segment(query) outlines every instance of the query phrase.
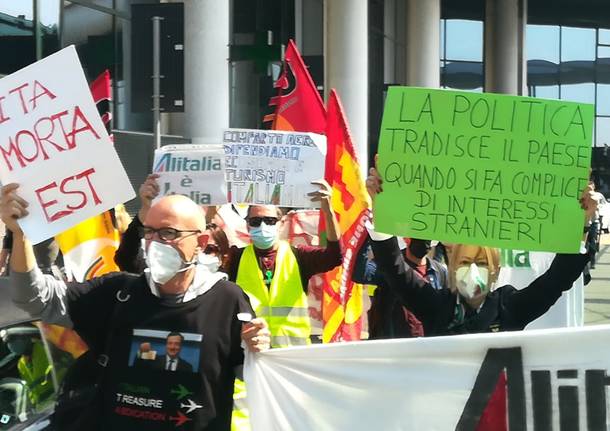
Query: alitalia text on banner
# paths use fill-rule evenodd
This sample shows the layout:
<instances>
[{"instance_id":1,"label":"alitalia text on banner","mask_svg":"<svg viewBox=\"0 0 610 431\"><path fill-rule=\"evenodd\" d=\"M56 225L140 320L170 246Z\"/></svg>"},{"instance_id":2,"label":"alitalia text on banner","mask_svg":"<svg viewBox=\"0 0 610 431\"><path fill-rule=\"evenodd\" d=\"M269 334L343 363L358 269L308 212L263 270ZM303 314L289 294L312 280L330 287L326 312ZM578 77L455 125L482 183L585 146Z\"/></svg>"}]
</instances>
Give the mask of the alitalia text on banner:
<instances>
[{"instance_id":1,"label":"alitalia text on banner","mask_svg":"<svg viewBox=\"0 0 610 431\"><path fill-rule=\"evenodd\" d=\"M609 429L610 397L610 325L579 328L411 339L402 339L316 345L305 348L274 349L247 357L244 373L247 386L253 431L272 430L294 431L333 430L520 431L603 431ZM358 414L365 408L368 414Z\"/></svg>"},{"instance_id":2,"label":"alitalia text on banner","mask_svg":"<svg viewBox=\"0 0 610 431\"><path fill-rule=\"evenodd\" d=\"M155 156L153 166L153 173L159 174L158 182L160 187L160 197L172 194L181 194L186 196L201 205L221 205L227 203L227 190L225 178L224 159L224 154L222 146L218 145L196 144L198 145L179 145L165 146L155 151Z\"/></svg>"},{"instance_id":3,"label":"alitalia text on banner","mask_svg":"<svg viewBox=\"0 0 610 431\"><path fill-rule=\"evenodd\" d=\"M29 215L19 221L21 226L32 243L38 243L88 218L133 198L135 194L97 111L74 47L71 46L0 80L0 171L0 181L4 184L15 182L20 184L19 193L29 204Z\"/></svg>"},{"instance_id":4,"label":"alitalia text on banner","mask_svg":"<svg viewBox=\"0 0 610 431\"><path fill-rule=\"evenodd\" d=\"M311 133L288 132L246 129L229 129L224 132L223 141L226 159L226 177L229 189L229 200L235 203L266 204L291 207L313 207L308 194L318 188L310 183L324 177L324 169L326 150L326 140L324 136Z\"/></svg>"}]
</instances>

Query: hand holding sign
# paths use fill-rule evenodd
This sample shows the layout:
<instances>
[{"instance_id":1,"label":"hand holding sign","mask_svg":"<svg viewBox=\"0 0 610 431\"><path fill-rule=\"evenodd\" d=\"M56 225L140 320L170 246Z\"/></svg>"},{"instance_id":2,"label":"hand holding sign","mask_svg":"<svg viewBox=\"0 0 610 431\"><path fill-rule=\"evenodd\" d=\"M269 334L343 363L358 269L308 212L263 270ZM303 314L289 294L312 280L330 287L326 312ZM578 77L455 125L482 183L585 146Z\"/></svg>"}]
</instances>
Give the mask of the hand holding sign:
<instances>
[{"instance_id":1,"label":"hand holding sign","mask_svg":"<svg viewBox=\"0 0 610 431\"><path fill-rule=\"evenodd\" d=\"M328 183L323 179L320 180L312 181L311 184L318 185L321 189L307 194L310 198L311 202L320 202L322 212L325 218L326 236L328 241L339 241L341 231L335 214L331 207L332 189Z\"/></svg>"},{"instance_id":2,"label":"hand holding sign","mask_svg":"<svg viewBox=\"0 0 610 431\"><path fill-rule=\"evenodd\" d=\"M377 194L383 191L382 185L383 181L377 169L377 165L378 155L375 155L375 167L369 168L369 175L366 180L366 187L370 197L374 199Z\"/></svg>"},{"instance_id":3,"label":"hand holding sign","mask_svg":"<svg viewBox=\"0 0 610 431\"><path fill-rule=\"evenodd\" d=\"M596 197L593 184L589 184L583 191L579 200L582 208L585 210L585 224L590 223L593 219L598 208L599 203Z\"/></svg>"},{"instance_id":4,"label":"hand holding sign","mask_svg":"<svg viewBox=\"0 0 610 431\"><path fill-rule=\"evenodd\" d=\"M22 233L17 220L26 216L29 214L27 210L28 204L26 201L17 195L18 184L12 183L2 187L1 191L0 208L0 212L2 220L10 231L16 234Z\"/></svg>"},{"instance_id":5,"label":"hand holding sign","mask_svg":"<svg viewBox=\"0 0 610 431\"><path fill-rule=\"evenodd\" d=\"M310 184L317 185L321 188L316 191L308 193L309 198L313 202L321 202L322 208L330 208L330 201L332 193L332 189L328 183L322 179L321 180L313 181Z\"/></svg>"},{"instance_id":6,"label":"hand holding sign","mask_svg":"<svg viewBox=\"0 0 610 431\"><path fill-rule=\"evenodd\" d=\"M141 207L138 213L138 218L143 222L145 218L148 211L152 205L152 201L159 195L160 191L159 185L157 180L160 176L157 174L149 174L143 184L139 187L139 195Z\"/></svg>"}]
</instances>

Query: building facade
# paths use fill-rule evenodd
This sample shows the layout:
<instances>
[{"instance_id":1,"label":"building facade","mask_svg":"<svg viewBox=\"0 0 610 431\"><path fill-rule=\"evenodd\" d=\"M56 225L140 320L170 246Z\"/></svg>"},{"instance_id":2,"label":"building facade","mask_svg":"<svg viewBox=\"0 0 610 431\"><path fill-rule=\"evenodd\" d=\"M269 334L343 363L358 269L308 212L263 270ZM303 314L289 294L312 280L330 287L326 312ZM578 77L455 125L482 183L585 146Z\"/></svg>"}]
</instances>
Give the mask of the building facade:
<instances>
[{"instance_id":1,"label":"building facade","mask_svg":"<svg viewBox=\"0 0 610 431\"><path fill-rule=\"evenodd\" d=\"M215 141L225 127L260 128L263 116L270 111L268 100L275 93L272 85L281 70L282 51L290 37L295 40L322 95L336 87L347 112L359 156L363 161L375 154L386 89L391 85L411 85L516 94L596 104L593 163L600 188L608 195L610 180L610 71L610 8L601 0L184 0L184 112L162 114L162 129L165 134ZM140 167L142 151L152 154L152 113L132 112L131 41L132 4L159 2L142 0L22 0L0 3L0 49L5 55L0 58L0 74L9 74L67 45L76 45L88 80L108 68L113 76L114 129L143 135L118 134L117 148L136 186L147 170Z\"/></svg>"}]
</instances>

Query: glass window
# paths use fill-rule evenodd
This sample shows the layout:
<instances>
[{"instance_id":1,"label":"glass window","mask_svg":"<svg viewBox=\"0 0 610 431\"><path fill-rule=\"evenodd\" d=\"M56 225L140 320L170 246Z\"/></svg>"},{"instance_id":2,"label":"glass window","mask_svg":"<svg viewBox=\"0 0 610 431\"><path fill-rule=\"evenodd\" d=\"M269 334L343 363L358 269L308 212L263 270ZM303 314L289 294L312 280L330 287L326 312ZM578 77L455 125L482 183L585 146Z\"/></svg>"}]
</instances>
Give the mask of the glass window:
<instances>
[{"instance_id":1,"label":"glass window","mask_svg":"<svg viewBox=\"0 0 610 431\"><path fill-rule=\"evenodd\" d=\"M59 36L60 4L57 0L41 2L40 17L40 27L42 42L42 56L45 57L60 49Z\"/></svg>"},{"instance_id":2,"label":"glass window","mask_svg":"<svg viewBox=\"0 0 610 431\"><path fill-rule=\"evenodd\" d=\"M544 60L559 64L559 38L560 32L558 26L531 25L527 25L526 34L526 51L528 59Z\"/></svg>"},{"instance_id":3,"label":"glass window","mask_svg":"<svg viewBox=\"0 0 610 431\"><path fill-rule=\"evenodd\" d=\"M260 110L258 97L259 89L258 77L255 73L255 65L254 61L233 61L231 64L231 97L230 126L238 128L254 128L258 127L262 117Z\"/></svg>"},{"instance_id":4,"label":"glass window","mask_svg":"<svg viewBox=\"0 0 610 431\"><path fill-rule=\"evenodd\" d=\"M538 86L533 86L532 89L531 96L540 98L549 99L559 99L559 85L540 85Z\"/></svg>"},{"instance_id":5,"label":"glass window","mask_svg":"<svg viewBox=\"0 0 610 431\"><path fill-rule=\"evenodd\" d=\"M596 122L596 146L601 147L608 145L610 146L610 117L597 117Z\"/></svg>"},{"instance_id":6,"label":"glass window","mask_svg":"<svg viewBox=\"0 0 610 431\"><path fill-rule=\"evenodd\" d=\"M73 356L44 338L38 327L39 322L25 322L15 325L7 326L0 328L0 415L2 419L1 429L5 430L31 428L38 428L52 410L60 384L68 368L73 361Z\"/></svg>"},{"instance_id":7,"label":"glass window","mask_svg":"<svg viewBox=\"0 0 610 431\"><path fill-rule=\"evenodd\" d=\"M114 37L112 31L113 16L109 14L75 4L69 4L64 7L64 17L63 42L64 46L75 44L87 77L91 81L106 69L112 70L117 57L115 50Z\"/></svg>"},{"instance_id":8,"label":"glass window","mask_svg":"<svg viewBox=\"0 0 610 431\"><path fill-rule=\"evenodd\" d=\"M0 52L5 53L10 53L10 55L2 55L0 59L0 74L10 74L34 62L36 59L33 18L33 4L31 0L10 1L4 1L0 2Z\"/></svg>"},{"instance_id":9,"label":"glass window","mask_svg":"<svg viewBox=\"0 0 610 431\"><path fill-rule=\"evenodd\" d=\"M610 85L606 84L597 84L597 115L610 115Z\"/></svg>"},{"instance_id":10,"label":"glass window","mask_svg":"<svg viewBox=\"0 0 610 431\"><path fill-rule=\"evenodd\" d=\"M608 46L599 46L598 49L598 58L610 58L610 47Z\"/></svg>"},{"instance_id":11,"label":"glass window","mask_svg":"<svg viewBox=\"0 0 610 431\"><path fill-rule=\"evenodd\" d=\"M441 74L442 80L441 85L446 88L468 90L479 91L476 89L482 89L484 83L483 74L483 64L478 62L466 62L446 61Z\"/></svg>"},{"instance_id":12,"label":"glass window","mask_svg":"<svg viewBox=\"0 0 610 431\"><path fill-rule=\"evenodd\" d=\"M561 61L588 60L592 61L595 60L596 34L595 29L578 28L568 27L563 27L561 33Z\"/></svg>"},{"instance_id":13,"label":"glass window","mask_svg":"<svg viewBox=\"0 0 610 431\"><path fill-rule=\"evenodd\" d=\"M97 5L102 6L109 8L113 8L113 0L89 0L93 3Z\"/></svg>"},{"instance_id":14,"label":"glass window","mask_svg":"<svg viewBox=\"0 0 610 431\"><path fill-rule=\"evenodd\" d=\"M583 83L581 84L576 84L562 85L561 90L561 99L571 101L585 103L595 103L595 85L592 83Z\"/></svg>"},{"instance_id":15,"label":"glass window","mask_svg":"<svg viewBox=\"0 0 610 431\"><path fill-rule=\"evenodd\" d=\"M483 61L483 24L481 21L459 20L446 20L446 60Z\"/></svg>"},{"instance_id":16,"label":"glass window","mask_svg":"<svg viewBox=\"0 0 610 431\"><path fill-rule=\"evenodd\" d=\"M443 59L445 58L445 24L446 20L440 20L440 58Z\"/></svg>"},{"instance_id":17,"label":"glass window","mask_svg":"<svg viewBox=\"0 0 610 431\"><path fill-rule=\"evenodd\" d=\"M599 29L599 34L598 38L600 44L610 45L610 30L606 29Z\"/></svg>"}]
</instances>

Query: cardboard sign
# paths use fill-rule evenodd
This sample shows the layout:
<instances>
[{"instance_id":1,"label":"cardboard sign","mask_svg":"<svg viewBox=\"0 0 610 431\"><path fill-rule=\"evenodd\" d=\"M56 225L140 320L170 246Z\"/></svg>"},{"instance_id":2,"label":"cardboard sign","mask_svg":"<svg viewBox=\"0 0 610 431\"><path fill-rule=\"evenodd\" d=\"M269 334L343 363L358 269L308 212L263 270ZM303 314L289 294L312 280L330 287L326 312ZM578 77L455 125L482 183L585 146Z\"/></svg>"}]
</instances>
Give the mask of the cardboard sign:
<instances>
[{"instance_id":1,"label":"cardboard sign","mask_svg":"<svg viewBox=\"0 0 610 431\"><path fill-rule=\"evenodd\" d=\"M377 231L418 238L518 249L578 253L585 214L578 203L581 192L588 183L592 139L593 105L551 100L491 94L482 94L418 88L391 87L387 97L380 136L378 169L383 180L383 192L376 197L374 205L375 227Z\"/></svg>"},{"instance_id":2,"label":"cardboard sign","mask_svg":"<svg viewBox=\"0 0 610 431\"><path fill-rule=\"evenodd\" d=\"M248 352L244 369L252 431L281 430L303 431L318 430L413 430L466 431L607 430L609 424L610 348L607 342L610 332L609 324L576 329L523 331L456 336L336 343L276 349L254 354Z\"/></svg>"},{"instance_id":3,"label":"cardboard sign","mask_svg":"<svg viewBox=\"0 0 610 431\"><path fill-rule=\"evenodd\" d=\"M158 181L160 188L160 196L175 194L180 194L188 197L195 202L201 205L221 205L227 203L227 190L225 176L223 147L219 145L199 144L197 145L177 145L165 146L155 151L153 167L153 172L160 175Z\"/></svg>"},{"instance_id":4,"label":"cardboard sign","mask_svg":"<svg viewBox=\"0 0 610 431\"><path fill-rule=\"evenodd\" d=\"M223 135L223 142L226 158L226 177L229 189L229 200L234 203L267 204L290 207L311 207L320 206L311 202L307 194L320 188L310 183L324 178L326 147L326 137L311 133L240 129L227 129Z\"/></svg>"},{"instance_id":5,"label":"cardboard sign","mask_svg":"<svg viewBox=\"0 0 610 431\"><path fill-rule=\"evenodd\" d=\"M20 225L29 239L34 243L38 243L86 219L133 198L135 194L96 108L74 47L71 46L0 80L0 181L4 184L15 182L20 185L18 194L29 203L29 215L20 220Z\"/></svg>"}]
</instances>

